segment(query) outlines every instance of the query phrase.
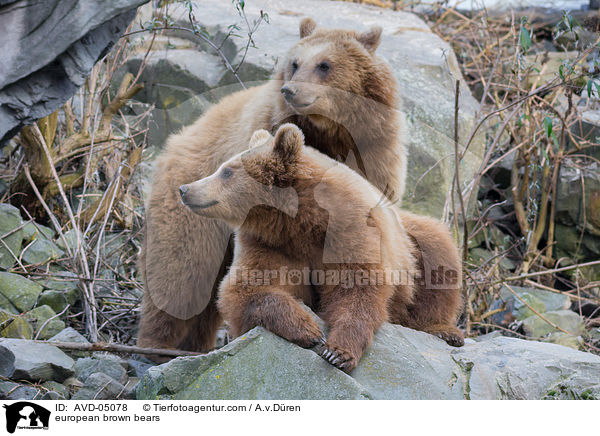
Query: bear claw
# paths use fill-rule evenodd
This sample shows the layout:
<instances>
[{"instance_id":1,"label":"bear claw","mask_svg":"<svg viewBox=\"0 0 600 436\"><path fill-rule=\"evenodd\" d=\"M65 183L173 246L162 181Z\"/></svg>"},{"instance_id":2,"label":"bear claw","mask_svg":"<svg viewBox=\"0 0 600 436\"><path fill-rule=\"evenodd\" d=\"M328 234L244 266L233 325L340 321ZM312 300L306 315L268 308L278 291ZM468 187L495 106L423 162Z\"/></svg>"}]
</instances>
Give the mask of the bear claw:
<instances>
[{"instance_id":1,"label":"bear claw","mask_svg":"<svg viewBox=\"0 0 600 436\"><path fill-rule=\"evenodd\" d=\"M343 351L329 348L327 345L324 345L320 352L319 351L320 356L334 366L343 371L348 372L353 369L356 365L352 356L347 353Z\"/></svg>"}]
</instances>

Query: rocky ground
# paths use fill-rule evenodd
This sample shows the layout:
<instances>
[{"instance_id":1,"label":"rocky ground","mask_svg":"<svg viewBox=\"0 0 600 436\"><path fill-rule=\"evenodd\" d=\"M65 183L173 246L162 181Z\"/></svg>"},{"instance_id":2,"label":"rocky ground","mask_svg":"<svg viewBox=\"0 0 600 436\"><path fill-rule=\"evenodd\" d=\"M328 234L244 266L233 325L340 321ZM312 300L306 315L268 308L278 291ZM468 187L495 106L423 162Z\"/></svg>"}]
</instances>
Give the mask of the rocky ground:
<instances>
[{"instance_id":1,"label":"rocky ground","mask_svg":"<svg viewBox=\"0 0 600 436\"><path fill-rule=\"evenodd\" d=\"M132 345L135 341L135 329L142 293L134 262L139 251L143 198L124 201L105 227L97 225L78 233L89 255L91 279L72 260L78 239L58 201L49 205L64 221L64 237L58 235L50 219L15 206L11 185L14 178L14 162L23 159L18 143L10 141L0 149L0 240L0 399L113 399L118 398L233 399L237 398L290 399L407 399L411 398L478 399L600 398L600 356L600 329L597 320L600 307L600 265L562 271L555 285L524 280L498 281L518 273L521 252L514 248L522 242L509 193L514 158L510 153L483 177L473 208L487 211L485 217L468 223L470 231L468 268L487 289L482 293L485 307L464 348L454 349L432 336L388 323L381 329L356 370L350 376L329 365L312 350L302 349L258 328L206 356L180 357L158 367L139 355L61 350L51 342L87 343L90 336L84 317L87 287L91 282L98 308L98 340ZM257 18L260 8L271 14L270 24L261 25L237 75L249 86L267 79L285 50L297 40L299 18L317 11L328 17L326 25L362 29L378 23L385 29L379 53L389 62L398 81L406 117L410 158L405 208L447 218L449 193L454 179L454 80L462 80L459 120L461 139L471 132L481 108L469 90L451 46L414 14L347 3L306 0L290 6L289 2L257 0L246 6L249 18ZM220 57L192 33L170 31L151 38L144 32L130 36L128 59L116 70L113 82L118 84L127 72L138 75L145 86L122 111L119 119L127 121L148 114L148 144L130 185L144 196L152 161L167 135L194 120L215 100L240 88ZM556 203L556 257L569 260L561 265L590 262L600 258L600 173L597 160L574 156L561 166ZM230 24L239 18L232 4L216 0L205 0L197 19L220 44L223 53L234 65L244 53L245 40L226 36ZM493 135L480 130L460 165L460 179L469 183L480 168L487 143ZM600 137L600 108L597 97L581 95L573 97L583 120L577 127ZM532 54L529 61L545 72L559 67L569 55L552 45L549 56ZM174 23L185 24L189 13L176 3L168 13ZM132 31L152 17L147 6L141 10ZM78 207L81 191L75 189L68 195L74 211ZM83 102L73 97L74 114L80 117ZM597 149L589 148L584 152L598 159Z\"/></svg>"}]
</instances>

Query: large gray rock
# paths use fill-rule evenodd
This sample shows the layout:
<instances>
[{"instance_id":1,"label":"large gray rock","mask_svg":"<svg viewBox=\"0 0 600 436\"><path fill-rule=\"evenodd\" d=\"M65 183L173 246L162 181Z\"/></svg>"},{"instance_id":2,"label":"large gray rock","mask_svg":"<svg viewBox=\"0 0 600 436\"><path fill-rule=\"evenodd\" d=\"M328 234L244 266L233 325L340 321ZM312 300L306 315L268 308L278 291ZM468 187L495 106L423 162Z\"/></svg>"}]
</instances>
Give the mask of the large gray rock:
<instances>
[{"instance_id":1,"label":"large gray rock","mask_svg":"<svg viewBox=\"0 0 600 436\"><path fill-rule=\"evenodd\" d=\"M7 272L0 272L0 293L1 297L0 304L6 301L10 303L10 307L5 307L6 310L11 311L11 307L17 310L21 312L27 311L33 308L43 288L38 284L19 275Z\"/></svg>"},{"instance_id":2,"label":"large gray rock","mask_svg":"<svg viewBox=\"0 0 600 436\"><path fill-rule=\"evenodd\" d=\"M23 237L23 229L17 230L23 223L18 209L11 205L6 203L0 203L0 236L13 232L8 236L3 239L4 244L0 244L0 267L7 269L11 268L15 263L16 261L14 256L18 256L21 249Z\"/></svg>"},{"instance_id":3,"label":"large gray rock","mask_svg":"<svg viewBox=\"0 0 600 436\"><path fill-rule=\"evenodd\" d=\"M383 26L383 38L377 53L389 63L398 83L407 122L406 136L409 148L408 175L405 205L412 210L440 216L454 173L454 106L455 80L461 80L459 133L461 150L473 126L478 105L465 85L454 54L448 44L431 32L425 22L413 14L351 3L310 0L292 3L282 0L255 0L246 4L245 11L251 23L263 11L269 14L270 24L263 23L252 37L257 47L249 50L238 75L249 87L266 81L292 45L298 41L298 24L304 16L314 17L321 26L362 30L374 25ZM156 40L141 77L147 86L134 98L145 103L156 104L150 125L150 144L162 146L167 134L193 122L208 106L226 94L241 89L236 79L228 72L219 56L191 33L177 32ZM232 4L218 0L207 0L195 3L197 20L210 34L233 65L237 65L243 55L246 39L232 37L222 43L229 26L236 23L243 29L245 25ZM484 133L482 129L470 146L460 167L462 183L471 181L480 164L484 149ZM142 57L147 53L147 36L144 41L139 40L138 53L125 68L137 73ZM184 25L189 20L187 7L172 5L169 16ZM149 18L149 6L142 7L142 23Z\"/></svg>"},{"instance_id":4,"label":"large gray rock","mask_svg":"<svg viewBox=\"0 0 600 436\"><path fill-rule=\"evenodd\" d=\"M358 367L348 376L320 358L315 351L300 348L259 327L252 330L221 349L203 356L178 358L148 370L137 387L137 398L145 400L166 399L274 399L279 400L302 399L528 399L580 397L600 398L600 357L558 345L490 335L475 341L469 341L463 348L453 348L434 336L399 326L385 324L376 334L373 343L365 353Z\"/></svg>"},{"instance_id":5,"label":"large gray rock","mask_svg":"<svg viewBox=\"0 0 600 436\"><path fill-rule=\"evenodd\" d=\"M74 361L58 348L44 343L39 343L27 340L15 339L0 339L0 352L13 354L14 360L14 372L6 377L17 380L23 379L36 382L52 380L62 382L73 374L73 369Z\"/></svg>"},{"instance_id":6,"label":"large gray rock","mask_svg":"<svg viewBox=\"0 0 600 436\"><path fill-rule=\"evenodd\" d=\"M148 0L117 0L109 2L97 0L55 0L49 1L19 0L15 1L3 1L0 5L0 29L11 29L0 33L0 46L2 50L2 62L0 66L0 143L9 139L23 126L56 111L80 87L98 59L102 57L120 36L135 16L136 8Z\"/></svg>"},{"instance_id":7,"label":"large gray rock","mask_svg":"<svg viewBox=\"0 0 600 436\"><path fill-rule=\"evenodd\" d=\"M76 377L80 380L84 382L94 373L103 373L122 384L126 383L127 379L127 374L125 369L118 363L108 359L96 358L81 358L76 361L74 368Z\"/></svg>"},{"instance_id":8,"label":"large gray rock","mask_svg":"<svg viewBox=\"0 0 600 436\"><path fill-rule=\"evenodd\" d=\"M84 385L72 398L75 400L97 400L116 399L123 398L126 393L126 387L102 372L97 372L88 377Z\"/></svg>"}]
</instances>

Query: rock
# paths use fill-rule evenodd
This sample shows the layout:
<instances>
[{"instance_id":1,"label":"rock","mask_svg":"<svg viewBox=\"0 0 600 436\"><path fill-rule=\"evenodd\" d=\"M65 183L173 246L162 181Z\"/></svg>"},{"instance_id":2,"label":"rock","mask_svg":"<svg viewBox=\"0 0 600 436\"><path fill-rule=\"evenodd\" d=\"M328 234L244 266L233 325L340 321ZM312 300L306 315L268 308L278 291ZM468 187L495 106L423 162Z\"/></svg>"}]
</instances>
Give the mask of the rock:
<instances>
[{"instance_id":1,"label":"rock","mask_svg":"<svg viewBox=\"0 0 600 436\"><path fill-rule=\"evenodd\" d=\"M87 339L73 328L71 327L67 327L49 339L49 341L65 342L90 343Z\"/></svg>"},{"instance_id":2,"label":"rock","mask_svg":"<svg viewBox=\"0 0 600 436\"><path fill-rule=\"evenodd\" d=\"M45 340L57 334L65 328L65 323L58 318L50 319L56 316L56 314L47 304L42 306L39 306L23 315L23 316L33 327L38 339Z\"/></svg>"},{"instance_id":3,"label":"rock","mask_svg":"<svg viewBox=\"0 0 600 436\"><path fill-rule=\"evenodd\" d=\"M554 324L573 335L578 336L585 333L585 321L581 316L574 312L569 310L561 310L543 313L543 316ZM537 315L533 315L523 320L523 328L527 336L534 338L540 338L554 332L560 331Z\"/></svg>"},{"instance_id":4,"label":"rock","mask_svg":"<svg viewBox=\"0 0 600 436\"><path fill-rule=\"evenodd\" d=\"M136 397L136 392L137 386L139 382L139 378L134 377L129 379L128 380L125 386L125 391L121 397L123 399L135 399Z\"/></svg>"},{"instance_id":5,"label":"rock","mask_svg":"<svg viewBox=\"0 0 600 436\"><path fill-rule=\"evenodd\" d=\"M74 400L91 400L122 399L126 389L123 385L102 372L98 372L90 375L87 378L83 386L72 398Z\"/></svg>"},{"instance_id":6,"label":"rock","mask_svg":"<svg viewBox=\"0 0 600 436\"><path fill-rule=\"evenodd\" d=\"M49 306L52 310L58 313L62 312L66 308L69 303L66 293L62 291L48 290L42 292L39 298L38 303L40 305L45 305Z\"/></svg>"},{"instance_id":7,"label":"rock","mask_svg":"<svg viewBox=\"0 0 600 436\"><path fill-rule=\"evenodd\" d=\"M357 368L348 376L320 358L315 351L300 348L259 327L236 339L223 348L201 356L175 358L167 363L149 368L137 387L137 398L144 400L169 399L253 399L267 400L334 399L541 399L554 392L570 391L574 396L600 398L600 357L558 345L492 335L477 341L470 341L461 348L450 347L443 341L426 333L385 323L375 336L373 343L366 351Z\"/></svg>"},{"instance_id":8,"label":"rock","mask_svg":"<svg viewBox=\"0 0 600 436\"><path fill-rule=\"evenodd\" d=\"M22 317L18 315L15 315L0 309L0 337L23 339L33 339L33 327Z\"/></svg>"},{"instance_id":9,"label":"rock","mask_svg":"<svg viewBox=\"0 0 600 436\"><path fill-rule=\"evenodd\" d=\"M464 388L464 382L461 371L456 366L445 342L431 335L421 332L410 330L397 325L385 324L376 334L373 344L364 354L359 366L351 373L352 377L369 393L368 397L372 399L462 399Z\"/></svg>"},{"instance_id":10,"label":"rock","mask_svg":"<svg viewBox=\"0 0 600 436\"><path fill-rule=\"evenodd\" d=\"M0 243L0 268L9 269L14 265L16 261L14 257L6 247L7 245L14 255L18 256L20 252L23 238L23 230L21 229L2 239L6 246ZM0 236L15 230L20 227L23 223L18 209L9 204L4 203L0 203Z\"/></svg>"},{"instance_id":11,"label":"rock","mask_svg":"<svg viewBox=\"0 0 600 436\"><path fill-rule=\"evenodd\" d=\"M65 309L67 305L73 305L78 299L80 295L77 285L78 281L51 279L45 279L36 281L45 288L50 288L43 291L38 300L38 305L43 305L45 304L51 307L55 312L60 313ZM62 274L67 276L68 272L63 271Z\"/></svg>"},{"instance_id":12,"label":"rock","mask_svg":"<svg viewBox=\"0 0 600 436\"><path fill-rule=\"evenodd\" d=\"M580 230L584 230L591 235L600 236L600 164L594 160L590 162L573 161L569 159L565 159L561 166L557 193L556 210L556 222L569 226L576 225ZM598 242L594 251L600 251L600 242Z\"/></svg>"},{"instance_id":13,"label":"rock","mask_svg":"<svg viewBox=\"0 0 600 436\"><path fill-rule=\"evenodd\" d=\"M29 124L57 110L84 82L92 67L108 50L121 35L135 16L135 9L147 0L117 0L108 4L91 1L65 1L53 0L40 3L29 0L2 1L0 8L0 28L13 30L0 34L0 45L3 49L3 61L0 67L0 143L4 143L20 130L23 125Z\"/></svg>"},{"instance_id":14,"label":"rock","mask_svg":"<svg viewBox=\"0 0 600 436\"><path fill-rule=\"evenodd\" d=\"M408 157L408 174L405 206L414 211L440 217L454 174L454 160L446 158L453 155L455 80L465 83L451 47L431 31L425 23L414 14L356 4L315 0L290 3L283 0L256 0L246 4L244 11L251 22L263 11L269 14L270 22L260 26L253 36L256 47L248 52L238 76L250 87L261 83L270 77L277 63L298 40L299 21L306 16L313 16L321 26L365 30L375 24L383 27L382 43L376 52L388 62L398 82L407 121ZM149 54L147 66L140 78L145 84L145 89L133 98L141 102L158 103L152 114L149 136L151 145L163 145L166 135L193 121L212 103L227 94L240 89L236 79L223 67L223 61L193 34L184 32L167 32ZM245 43L244 38L230 38L221 43L231 24L238 23L245 28L233 4L216 0L198 1L196 17L199 23L223 49L225 55L233 65L237 65L243 55ZM463 146L474 125L478 104L464 85L460 92L459 139ZM480 129L460 166L462 182L468 183L479 168L485 147L485 129ZM138 53L124 69L137 72L141 57L146 54L148 37L143 42L140 35L133 43L138 45ZM172 4L169 11L174 22L185 24L188 20L188 9L180 4ZM141 8L141 23L149 19L149 6Z\"/></svg>"},{"instance_id":15,"label":"rock","mask_svg":"<svg viewBox=\"0 0 600 436\"><path fill-rule=\"evenodd\" d=\"M0 294L7 300L20 312L25 312L33 308L43 288L38 284L19 275L7 272L0 272Z\"/></svg>"},{"instance_id":16,"label":"rock","mask_svg":"<svg viewBox=\"0 0 600 436\"><path fill-rule=\"evenodd\" d=\"M109 359L95 358L81 358L76 361L74 368L75 374L77 378L85 383L90 375L97 373L103 373L122 384L126 383L127 379L127 374L125 369L118 363Z\"/></svg>"},{"instance_id":17,"label":"rock","mask_svg":"<svg viewBox=\"0 0 600 436\"><path fill-rule=\"evenodd\" d=\"M569 296L540 289L523 287L514 285L510 285L512 290L525 302L534 309L540 313L551 311L570 309L571 304ZM494 314L491 318L495 324L506 326L516 319L520 321L536 314L531 309L511 292L505 284L500 291L500 298L491 305L490 310L494 310L504 306L505 310L501 312Z\"/></svg>"},{"instance_id":18,"label":"rock","mask_svg":"<svg viewBox=\"0 0 600 436\"><path fill-rule=\"evenodd\" d=\"M37 223L31 221L26 224L23 228L23 236L24 240L29 241L41 238L51 240L53 239L56 233L53 229Z\"/></svg>"},{"instance_id":19,"label":"rock","mask_svg":"<svg viewBox=\"0 0 600 436\"><path fill-rule=\"evenodd\" d=\"M498 265L505 270L514 270L516 266L514 262L509 259L505 256L497 256L493 251L482 248L474 248L469 250L469 258L470 262L476 265L480 265L485 262L489 261L494 263L499 257L500 261ZM493 258L493 260L489 260Z\"/></svg>"},{"instance_id":20,"label":"rock","mask_svg":"<svg viewBox=\"0 0 600 436\"><path fill-rule=\"evenodd\" d=\"M543 337L543 342L547 342L562 345L570 348L577 349L582 349L584 344L583 338L580 336L570 335L563 332L557 331L550 334L544 338Z\"/></svg>"},{"instance_id":21,"label":"rock","mask_svg":"<svg viewBox=\"0 0 600 436\"><path fill-rule=\"evenodd\" d=\"M38 343L26 340L16 339L0 339L0 347L9 352L14 356L14 371L10 378L27 380L36 382L52 380L62 382L73 374L73 369L74 361L59 349L53 346L43 343Z\"/></svg>"},{"instance_id":22,"label":"rock","mask_svg":"<svg viewBox=\"0 0 600 436\"><path fill-rule=\"evenodd\" d=\"M363 399L368 397L366 392L349 376L333 367L312 351L298 347L259 327L245 334L226 346L207 355L178 358L160 366L149 368L137 388L137 399L227 399L276 399L280 398L295 399Z\"/></svg>"},{"instance_id":23,"label":"rock","mask_svg":"<svg viewBox=\"0 0 600 436\"><path fill-rule=\"evenodd\" d=\"M70 399L70 394L68 388L62 384L52 381L46 381L41 386L47 390L47 394L51 394L48 399ZM45 397L41 399L46 399Z\"/></svg>"},{"instance_id":24,"label":"rock","mask_svg":"<svg viewBox=\"0 0 600 436\"><path fill-rule=\"evenodd\" d=\"M600 366L600 357L592 354L574 350L558 345L505 337L500 337L472 344L468 344L459 349L455 349L451 352L453 359L464 369L466 376L464 398L473 400L486 399L541 399L558 390L566 389L578 395L584 393L600 399L600 380L598 376Z\"/></svg>"},{"instance_id":25,"label":"rock","mask_svg":"<svg viewBox=\"0 0 600 436\"><path fill-rule=\"evenodd\" d=\"M64 256L64 252L52 242L46 239L39 238L25 248L22 257L24 263L32 265L40 264L44 264L52 260L58 259Z\"/></svg>"},{"instance_id":26,"label":"rock","mask_svg":"<svg viewBox=\"0 0 600 436\"><path fill-rule=\"evenodd\" d=\"M137 377L138 379L144 376L147 370L156 365L149 361L146 362L135 359L129 359L128 362L129 366L128 371L128 375L132 377Z\"/></svg>"},{"instance_id":27,"label":"rock","mask_svg":"<svg viewBox=\"0 0 600 436\"><path fill-rule=\"evenodd\" d=\"M21 384L10 381L0 381L0 398L11 400L30 399L40 399L40 391L34 387L29 385Z\"/></svg>"},{"instance_id":28,"label":"rock","mask_svg":"<svg viewBox=\"0 0 600 436\"><path fill-rule=\"evenodd\" d=\"M83 387L83 382L82 382L78 379L74 377L70 377L64 381L63 384L67 389L70 396L72 396L77 392Z\"/></svg>"},{"instance_id":29,"label":"rock","mask_svg":"<svg viewBox=\"0 0 600 436\"><path fill-rule=\"evenodd\" d=\"M15 358L14 354L10 352L7 348L0 346L0 376L7 378L11 376L14 372L15 368L14 364L15 362Z\"/></svg>"}]
</instances>

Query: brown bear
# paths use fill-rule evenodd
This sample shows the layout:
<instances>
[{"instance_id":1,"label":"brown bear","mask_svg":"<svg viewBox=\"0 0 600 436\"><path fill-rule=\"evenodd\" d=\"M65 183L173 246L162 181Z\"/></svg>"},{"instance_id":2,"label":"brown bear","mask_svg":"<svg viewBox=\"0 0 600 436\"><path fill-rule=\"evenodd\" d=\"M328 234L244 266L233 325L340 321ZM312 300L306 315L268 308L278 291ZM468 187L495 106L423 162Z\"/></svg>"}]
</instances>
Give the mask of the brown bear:
<instances>
[{"instance_id":1,"label":"brown bear","mask_svg":"<svg viewBox=\"0 0 600 436\"><path fill-rule=\"evenodd\" d=\"M282 123L291 122L302 128L308 143L329 156L343 161L358 171L393 201L397 201L403 195L405 171L405 147L401 140L401 118L396 108L397 98L394 78L386 64L374 54L381 38L381 28L375 27L365 32L316 28L314 20L304 19L300 25L300 39L280 64L274 79L266 84L229 95L209 110L195 123L169 139L163 152L158 158L147 208L145 238L139 265L145 282L145 291L138 341L139 346L204 351L214 348L217 327L221 321L215 303L215 291L231 260L231 228L225 222L199 216L182 206L177 190L179 186L212 174L223 162L245 149L253 132L262 128L274 132Z\"/></svg>"},{"instance_id":2,"label":"brown bear","mask_svg":"<svg viewBox=\"0 0 600 436\"><path fill-rule=\"evenodd\" d=\"M462 300L459 289L460 261L448 230L438 223L403 212L359 174L310 147L304 147L304 136L294 124L283 124L273 138L266 130L259 131L250 139L251 148L226 161L213 175L179 188L182 202L198 215L226 221L236 232L234 261L221 285L217 305L235 337L256 326L261 326L303 347L323 344L321 353L330 363L348 372L355 368L377 329L386 320L440 335L451 345L462 346L464 337L455 324ZM404 221L407 226L432 244L433 253L438 253L450 267L439 280L439 289L418 284L426 273L421 252L430 252L430 247L419 247L406 232ZM326 341L315 320L298 304L299 299L316 310L329 325L330 330Z\"/></svg>"}]
</instances>

